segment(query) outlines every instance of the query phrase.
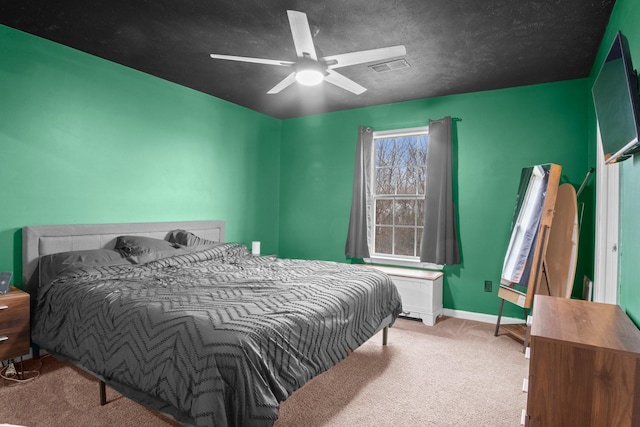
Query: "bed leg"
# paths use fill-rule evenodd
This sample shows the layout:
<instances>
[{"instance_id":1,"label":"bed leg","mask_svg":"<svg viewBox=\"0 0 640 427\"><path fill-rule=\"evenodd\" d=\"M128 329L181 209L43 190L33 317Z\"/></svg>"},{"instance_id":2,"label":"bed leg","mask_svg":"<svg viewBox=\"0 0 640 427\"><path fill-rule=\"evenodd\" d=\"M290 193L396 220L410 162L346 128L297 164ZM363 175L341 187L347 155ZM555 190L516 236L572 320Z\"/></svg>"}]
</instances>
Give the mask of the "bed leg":
<instances>
[{"instance_id":1,"label":"bed leg","mask_svg":"<svg viewBox=\"0 0 640 427\"><path fill-rule=\"evenodd\" d=\"M100 396L100 405L103 406L107 403L106 400L106 386L104 381L100 380L99 384Z\"/></svg>"},{"instance_id":2,"label":"bed leg","mask_svg":"<svg viewBox=\"0 0 640 427\"><path fill-rule=\"evenodd\" d=\"M384 327L383 332L383 339L382 337L383 343L382 341L383 346L385 346L387 345L388 331L388 326L386 327Z\"/></svg>"}]
</instances>

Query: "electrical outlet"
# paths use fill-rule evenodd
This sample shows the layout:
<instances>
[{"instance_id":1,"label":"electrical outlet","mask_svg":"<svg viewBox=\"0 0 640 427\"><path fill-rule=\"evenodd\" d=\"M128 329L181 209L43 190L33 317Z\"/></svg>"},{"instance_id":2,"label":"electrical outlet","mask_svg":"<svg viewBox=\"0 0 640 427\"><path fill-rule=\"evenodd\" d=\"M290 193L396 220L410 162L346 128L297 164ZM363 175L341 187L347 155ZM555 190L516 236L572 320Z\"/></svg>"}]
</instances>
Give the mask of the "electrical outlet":
<instances>
[{"instance_id":1,"label":"electrical outlet","mask_svg":"<svg viewBox=\"0 0 640 427\"><path fill-rule=\"evenodd\" d=\"M486 280L484 282L484 291L487 292L492 292L492 281Z\"/></svg>"}]
</instances>

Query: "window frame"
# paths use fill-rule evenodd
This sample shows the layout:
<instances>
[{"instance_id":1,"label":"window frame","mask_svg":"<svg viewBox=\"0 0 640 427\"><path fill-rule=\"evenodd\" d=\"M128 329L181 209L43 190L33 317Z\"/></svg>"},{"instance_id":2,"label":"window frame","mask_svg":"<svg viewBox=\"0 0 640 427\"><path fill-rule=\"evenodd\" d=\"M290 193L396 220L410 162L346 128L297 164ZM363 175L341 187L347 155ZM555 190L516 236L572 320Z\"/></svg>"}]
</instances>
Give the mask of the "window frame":
<instances>
[{"instance_id":1,"label":"window frame","mask_svg":"<svg viewBox=\"0 0 640 427\"><path fill-rule=\"evenodd\" d=\"M404 128L392 130L378 131L373 132L370 170L371 170L369 186L370 190L368 196L370 200L368 215L370 219L368 226L370 258L364 260L367 262L381 264L414 267L442 270L441 269L445 266L436 264L421 262L419 256L398 255L379 253L375 253L375 240L376 218L375 212L376 202L376 196L375 192L376 184L376 140L384 138L398 138L410 136L429 135L429 126L419 126L421 127ZM389 199L393 200L396 196L384 195L378 199ZM416 195L415 199L419 200L424 200L424 196ZM391 225L394 230L397 225ZM417 248L417 252L420 253L420 248ZM428 152L428 141L427 143L427 154ZM412 196L408 199L414 199ZM428 191L427 187L424 191Z\"/></svg>"}]
</instances>

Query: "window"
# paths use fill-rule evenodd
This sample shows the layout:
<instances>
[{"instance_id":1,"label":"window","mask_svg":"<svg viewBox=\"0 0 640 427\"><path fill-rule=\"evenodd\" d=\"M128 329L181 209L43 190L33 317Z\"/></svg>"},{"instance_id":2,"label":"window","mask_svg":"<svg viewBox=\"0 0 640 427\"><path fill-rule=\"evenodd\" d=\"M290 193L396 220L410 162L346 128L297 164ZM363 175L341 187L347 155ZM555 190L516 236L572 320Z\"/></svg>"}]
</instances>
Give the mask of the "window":
<instances>
[{"instance_id":1,"label":"window","mask_svg":"<svg viewBox=\"0 0 640 427\"><path fill-rule=\"evenodd\" d=\"M371 184L371 222L370 237L372 258L385 258L389 261L400 260L419 262L421 240L424 222L424 205L426 186L426 167L428 136L428 127L423 127L373 133L373 146Z\"/></svg>"},{"instance_id":2,"label":"window","mask_svg":"<svg viewBox=\"0 0 640 427\"><path fill-rule=\"evenodd\" d=\"M369 262L394 264L428 268L441 268L445 265L460 264L460 258L452 190L454 186L452 163L452 118L448 116L439 120L429 120L429 127L390 132L373 132L371 128L360 126L358 130L352 200L345 250L346 257L363 259ZM428 236L423 242L421 235Z\"/></svg>"}]
</instances>

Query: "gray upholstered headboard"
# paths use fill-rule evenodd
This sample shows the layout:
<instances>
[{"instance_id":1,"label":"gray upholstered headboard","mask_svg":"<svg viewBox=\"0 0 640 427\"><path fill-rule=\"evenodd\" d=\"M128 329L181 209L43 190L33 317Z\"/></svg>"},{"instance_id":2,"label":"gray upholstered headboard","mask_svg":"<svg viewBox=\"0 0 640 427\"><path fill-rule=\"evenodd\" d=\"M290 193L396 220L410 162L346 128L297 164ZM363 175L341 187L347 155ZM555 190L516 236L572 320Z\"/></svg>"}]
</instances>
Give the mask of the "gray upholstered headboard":
<instances>
[{"instance_id":1,"label":"gray upholstered headboard","mask_svg":"<svg viewBox=\"0 0 640 427\"><path fill-rule=\"evenodd\" d=\"M225 242L225 221L188 221L182 222L127 223L117 224L50 225L42 226L31 226L23 228L23 257L23 288L30 293L37 284L37 277L33 277L37 270L39 256L68 251L107 248L113 248L117 237L123 235L137 235L164 239L171 230L181 229L189 231L203 238L220 242Z\"/></svg>"}]
</instances>

